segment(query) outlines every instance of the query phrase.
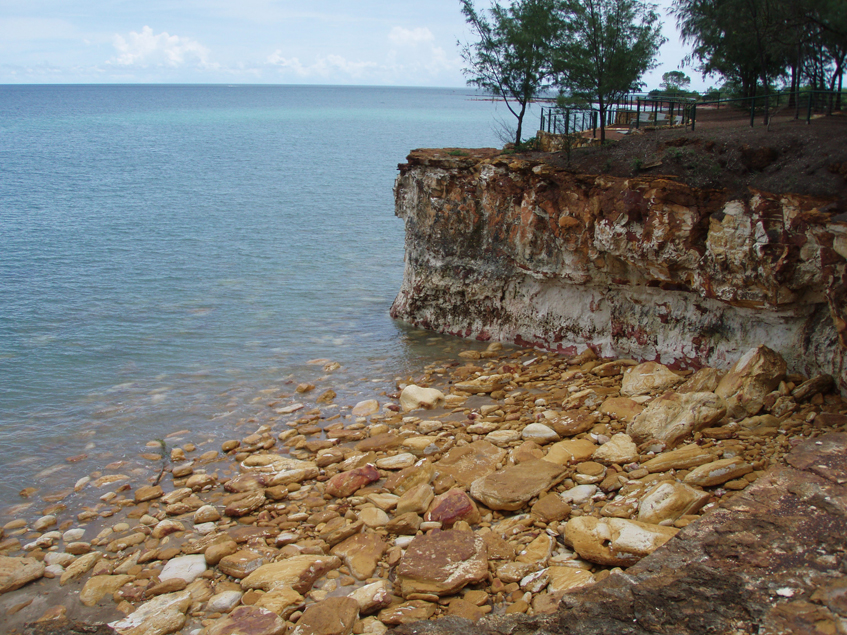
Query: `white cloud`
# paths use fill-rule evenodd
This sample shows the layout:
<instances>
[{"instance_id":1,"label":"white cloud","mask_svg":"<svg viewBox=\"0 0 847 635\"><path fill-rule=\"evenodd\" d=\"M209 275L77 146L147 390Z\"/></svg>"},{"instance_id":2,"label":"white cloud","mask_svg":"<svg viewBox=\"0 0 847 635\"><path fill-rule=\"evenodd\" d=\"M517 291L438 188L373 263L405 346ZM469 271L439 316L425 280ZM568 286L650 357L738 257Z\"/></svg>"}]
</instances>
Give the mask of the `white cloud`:
<instances>
[{"instance_id":1,"label":"white cloud","mask_svg":"<svg viewBox=\"0 0 847 635\"><path fill-rule=\"evenodd\" d=\"M111 61L121 66L142 65L165 66L176 67L191 63L203 67L210 66L208 62L209 50L198 42L189 38L171 35L166 32L155 34L149 26L144 26L140 32L130 32L126 38L120 35L114 35L113 44L119 55Z\"/></svg>"},{"instance_id":2,"label":"white cloud","mask_svg":"<svg viewBox=\"0 0 847 635\"><path fill-rule=\"evenodd\" d=\"M314 64L305 65L296 57L287 58L283 56L281 50L277 50L267 58L267 62L282 69L290 70L300 77L328 77L340 73L356 78L362 77L369 70L375 69L379 66L375 62L350 61L339 55L329 55L318 58Z\"/></svg>"},{"instance_id":3,"label":"white cloud","mask_svg":"<svg viewBox=\"0 0 847 635\"><path fill-rule=\"evenodd\" d=\"M413 46L432 41L434 37L431 31L425 27L420 27L413 29L406 29L402 27L394 26L388 36L390 41L397 46Z\"/></svg>"}]
</instances>

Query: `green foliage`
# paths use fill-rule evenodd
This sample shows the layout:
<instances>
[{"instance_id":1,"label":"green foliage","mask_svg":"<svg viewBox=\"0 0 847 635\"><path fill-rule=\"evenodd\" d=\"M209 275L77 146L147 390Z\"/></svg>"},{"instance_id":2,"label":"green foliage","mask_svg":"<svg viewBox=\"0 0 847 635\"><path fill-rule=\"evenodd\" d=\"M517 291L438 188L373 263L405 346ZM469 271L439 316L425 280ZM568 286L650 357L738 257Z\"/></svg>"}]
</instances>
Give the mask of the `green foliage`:
<instances>
[{"instance_id":1,"label":"green foliage","mask_svg":"<svg viewBox=\"0 0 847 635\"><path fill-rule=\"evenodd\" d=\"M655 58L660 46L665 40L661 34L661 23L652 5L647 5L635 0L562 0L559 9L563 25L562 45L558 49L555 65L559 75L559 86L564 94L596 104L600 111L601 143L605 142L605 113L609 105L628 92L641 87L640 79L646 71L656 66Z\"/></svg>"},{"instance_id":2,"label":"green foliage","mask_svg":"<svg viewBox=\"0 0 847 635\"><path fill-rule=\"evenodd\" d=\"M453 156L469 156L468 153L462 150L456 149L457 150L452 150L448 152L448 155Z\"/></svg>"},{"instance_id":3,"label":"green foliage","mask_svg":"<svg viewBox=\"0 0 847 635\"><path fill-rule=\"evenodd\" d=\"M555 11L555 0L513 0L507 8L495 2L486 13L476 11L472 0L461 0L462 12L476 37L476 42L460 45L462 58L467 65L464 70L469 85L476 86L504 100L509 110L517 120L515 143L521 142L523 120L527 106L533 98L551 86L554 77L551 50L562 32Z\"/></svg>"},{"instance_id":4,"label":"green foliage","mask_svg":"<svg viewBox=\"0 0 847 635\"><path fill-rule=\"evenodd\" d=\"M636 172L640 171L643 165L643 160L640 158L634 158L631 163L632 171Z\"/></svg>"},{"instance_id":5,"label":"green foliage","mask_svg":"<svg viewBox=\"0 0 847 635\"><path fill-rule=\"evenodd\" d=\"M662 81L660 85L666 93L683 93L692 81L686 74L681 71L670 71L662 74Z\"/></svg>"}]
</instances>

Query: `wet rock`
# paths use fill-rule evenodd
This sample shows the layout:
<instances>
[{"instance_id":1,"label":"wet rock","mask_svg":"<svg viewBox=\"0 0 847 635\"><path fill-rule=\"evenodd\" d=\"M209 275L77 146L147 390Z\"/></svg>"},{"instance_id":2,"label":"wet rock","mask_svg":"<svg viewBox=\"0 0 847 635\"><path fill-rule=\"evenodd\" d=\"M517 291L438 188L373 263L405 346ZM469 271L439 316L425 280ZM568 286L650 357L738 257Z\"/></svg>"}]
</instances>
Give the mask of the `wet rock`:
<instances>
[{"instance_id":1,"label":"wet rock","mask_svg":"<svg viewBox=\"0 0 847 635\"><path fill-rule=\"evenodd\" d=\"M186 590L178 593L161 595L141 605L133 612L123 619L109 624L119 635L165 635L180 630L186 621L185 614L192 602L191 594Z\"/></svg>"},{"instance_id":2,"label":"wet rock","mask_svg":"<svg viewBox=\"0 0 847 635\"><path fill-rule=\"evenodd\" d=\"M82 604L89 607L93 606L99 602L104 596L110 596L132 579L132 576L126 575L95 575L88 579L80 592L79 598Z\"/></svg>"},{"instance_id":3,"label":"wet rock","mask_svg":"<svg viewBox=\"0 0 847 635\"><path fill-rule=\"evenodd\" d=\"M392 598L390 587L387 581L382 580L365 585L357 589L347 596L357 601L359 608L360 615L368 615L387 607L391 604Z\"/></svg>"},{"instance_id":4,"label":"wet rock","mask_svg":"<svg viewBox=\"0 0 847 635\"><path fill-rule=\"evenodd\" d=\"M566 544L570 544L583 559L607 566L630 566L654 551L673 537L680 530L618 518L605 518L599 519L589 516L571 518L565 526L564 535Z\"/></svg>"},{"instance_id":5,"label":"wet rock","mask_svg":"<svg viewBox=\"0 0 847 635\"><path fill-rule=\"evenodd\" d=\"M28 558L0 556L0 594L15 590L29 583L42 577L44 573L45 565L34 558Z\"/></svg>"},{"instance_id":6,"label":"wet rock","mask_svg":"<svg viewBox=\"0 0 847 635\"><path fill-rule=\"evenodd\" d=\"M617 464L622 465L639 460L639 455L637 447L630 436L624 433L614 434L608 442L602 445L593 453L592 458L597 461L607 464Z\"/></svg>"},{"instance_id":7,"label":"wet rock","mask_svg":"<svg viewBox=\"0 0 847 635\"><path fill-rule=\"evenodd\" d=\"M193 522L196 524L200 524L208 522L215 522L220 520L221 516L217 509L211 505L205 505L200 508L194 513Z\"/></svg>"},{"instance_id":8,"label":"wet rock","mask_svg":"<svg viewBox=\"0 0 847 635\"><path fill-rule=\"evenodd\" d=\"M711 495L707 493L696 489L678 481L664 481L649 489L639 503L638 521L650 524L658 524L664 521L674 521L683 515L697 513L706 503Z\"/></svg>"},{"instance_id":9,"label":"wet rock","mask_svg":"<svg viewBox=\"0 0 847 635\"><path fill-rule=\"evenodd\" d=\"M445 397L443 393L437 389L421 387L413 384L405 387L401 393L400 398L400 406L404 412L408 412L418 409L432 409L440 406L444 401Z\"/></svg>"},{"instance_id":10,"label":"wet rock","mask_svg":"<svg viewBox=\"0 0 847 635\"><path fill-rule=\"evenodd\" d=\"M469 531L451 530L435 530L427 534L417 536L411 543L396 568L397 581L400 585L401 594L405 597L413 593L428 593L441 596L454 594L463 587L480 582L488 578L487 550L482 538Z\"/></svg>"},{"instance_id":11,"label":"wet rock","mask_svg":"<svg viewBox=\"0 0 847 635\"><path fill-rule=\"evenodd\" d=\"M592 457L598 446L587 439L573 439L556 443L550 446L543 460L557 465L564 466L569 464L583 461Z\"/></svg>"},{"instance_id":12,"label":"wet rock","mask_svg":"<svg viewBox=\"0 0 847 635\"><path fill-rule=\"evenodd\" d=\"M747 463L740 457L733 457L715 461L701 465L690 472L683 480L687 484L702 487L710 487L725 483L738 478L753 471L753 467Z\"/></svg>"},{"instance_id":13,"label":"wet rock","mask_svg":"<svg viewBox=\"0 0 847 635\"><path fill-rule=\"evenodd\" d=\"M621 386L621 394L629 397L647 394L656 391L664 391L682 382L682 378L671 371L665 366L656 362L646 362L627 369L624 373Z\"/></svg>"},{"instance_id":14,"label":"wet rock","mask_svg":"<svg viewBox=\"0 0 847 635\"><path fill-rule=\"evenodd\" d=\"M668 452L664 452L643 463L642 467L646 469L651 473L664 472L673 469L681 470L690 468L714 461L717 457L712 449L706 448L702 448L695 444L689 444Z\"/></svg>"},{"instance_id":15,"label":"wet rock","mask_svg":"<svg viewBox=\"0 0 847 635\"><path fill-rule=\"evenodd\" d=\"M215 566L225 557L234 554L238 551L238 546L236 542L231 540L228 540L213 544L206 548L204 552L204 557L207 564L211 566Z\"/></svg>"},{"instance_id":16,"label":"wet rock","mask_svg":"<svg viewBox=\"0 0 847 635\"><path fill-rule=\"evenodd\" d=\"M159 575L159 579L163 581L175 578L181 579L188 583L192 582L206 571L206 561L204 555L187 555L169 560Z\"/></svg>"},{"instance_id":17,"label":"wet rock","mask_svg":"<svg viewBox=\"0 0 847 635\"><path fill-rule=\"evenodd\" d=\"M525 462L502 470L476 480L471 484L470 493L474 498L493 510L517 510L524 506L531 498L548 489L564 478L565 469L544 459Z\"/></svg>"},{"instance_id":18,"label":"wet rock","mask_svg":"<svg viewBox=\"0 0 847 635\"><path fill-rule=\"evenodd\" d=\"M727 405L727 413L731 418L739 419L757 414L761 410L766 396L776 388L785 375L787 366L785 360L777 353L763 345L748 351L738 360L718 384L715 393L724 399Z\"/></svg>"},{"instance_id":19,"label":"wet rock","mask_svg":"<svg viewBox=\"0 0 847 635\"><path fill-rule=\"evenodd\" d=\"M329 480L326 485L326 493L337 498L343 498L351 495L363 487L380 479L380 474L374 466L368 465L345 472L342 472L336 475Z\"/></svg>"},{"instance_id":20,"label":"wet rock","mask_svg":"<svg viewBox=\"0 0 847 635\"><path fill-rule=\"evenodd\" d=\"M385 551L387 546L380 535L371 533L362 533L351 537L332 548L331 553L341 558L350 571L351 575L358 580L365 580L372 577L379 561Z\"/></svg>"},{"instance_id":21,"label":"wet rock","mask_svg":"<svg viewBox=\"0 0 847 635\"><path fill-rule=\"evenodd\" d=\"M341 566L341 561L337 556L315 555L310 554L291 557L281 561L263 565L242 580L241 584L244 589L261 589L267 591L280 588L289 587L302 594L310 590L314 582L328 572Z\"/></svg>"},{"instance_id":22,"label":"wet rock","mask_svg":"<svg viewBox=\"0 0 847 635\"><path fill-rule=\"evenodd\" d=\"M301 617L290 635L350 635L359 613L359 604L355 599L347 597L330 597L308 607Z\"/></svg>"},{"instance_id":23,"label":"wet rock","mask_svg":"<svg viewBox=\"0 0 847 635\"><path fill-rule=\"evenodd\" d=\"M591 484L586 484L584 485L578 485L562 493L561 496L562 500L566 503L580 505L591 499L598 492L598 486Z\"/></svg>"},{"instance_id":24,"label":"wet rock","mask_svg":"<svg viewBox=\"0 0 847 635\"><path fill-rule=\"evenodd\" d=\"M508 562L497 567L497 578L505 583L516 583L523 579L540 568L540 564L525 562Z\"/></svg>"},{"instance_id":25,"label":"wet rock","mask_svg":"<svg viewBox=\"0 0 847 635\"><path fill-rule=\"evenodd\" d=\"M92 569L98 560L102 558L103 554L97 551L80 556L64 570L66 571L61 575L60 584L63 585L80 577ZM0 560L0 571L2 571L2 560ZM1 582L3 577L0 577Z\"/></svg>"},{"instance_id":26,"label":"wet rock","mask_svg":"<svg viewBox=\"0 0 847 635\"><path fill-rule=\"evenodd\" d=\"M459 486L467 488L473 481L494 471L505 455L505 451L486 441L479 440L464 446L458 446L451 449L435 464L435 470L440 474L444 474L453 477Z\"/></svg>"},{"instance_id":27,"label":"wet rock","mask_svg":"<svg viewBox=\"0 0 847 635\"><path fill-rule=\"evenodd\" d=\"M155 486L143 486L137 489L134 496L135 503L139 503L149 501L161 497L163 494L163 489L157 485Z\"/></svg>"},{"instance_id":28,"label":"wet rock","mask_svg":"<svg viewBox=\"0 0 847 635\"><path fill-rule=\"evenodd\" d=\"M521 433L515 430L494 430L486 435L485 439L486 441L498 446L507 446L521 438Z\"/></svg>"},{"instance_id":29,"label":"wet rock","mask_svg":"<svg viewBox=\"0 0 847 635\"><path fill-rule=\"evenodd\" d=\"M627 434L637 443L653 440L663 443L669 450L698 430L705 428L719 421L727 413L724 401L716 394L708 392L679 394L668 392L651 402L647 408L627 426Z\"/></svg>"},{"instance_id":30,"label":"wet rock","mask_svg":"<svg viewBox=\"0 0 847 635\"><path fill-rule=\"evenodd\" d=\"M206 629L205 635L282 635L286 632L287 626L284 620L276 614L266 609L253 606L241 606L233 610L227 615L214 623Z\"/></svg>"},{"instance_id":31,"label":"wet rock","mask_svg":"<svg viewBox=\"0 0 847 635\"><path fill-rule=\"evenodd\" d=\"M459 521L464 521L471 525L479 524L480 516L478 508L470 497L462 489L454 488L434 498L425 517L426 521L440 522L444 528L449 528Z\"/></svg>"},{"instance_id":32,"label":"wet rock","mask_svg":"<svg viewBox=\"0 0 847 635\"><path fill-rule=\"evenodd\" d=\"M178 521L169 519L165 519L158 523L156 525L153 529L151 535L155 538L160 539L174 533L184 531L185 529L184 525Z\"/></svg>"},{"instance_id":33,"label":"wet rock","mask_svg":"<svg viewBox=\"0 0 847 635\"><path fill-rule=\"evenodd\" d=\"M556 541L546 533L542 533L531 542L517 555L516 562L535 564L539 566L546 566L552 553Z\"/></svg>"},{"instance_id":34,"label":"wet rock","mask_svg":"<svg viewBox=\"0 0 847 635\"><path fill-rule=\"evenodd\" d=\"M791 394L795 401L799 403L806 401L818 394L824 394L832 391L835 387L835 382L833 377L828 374L820 374L804 382L795 388Z\"/></svg>"}]
</instances>

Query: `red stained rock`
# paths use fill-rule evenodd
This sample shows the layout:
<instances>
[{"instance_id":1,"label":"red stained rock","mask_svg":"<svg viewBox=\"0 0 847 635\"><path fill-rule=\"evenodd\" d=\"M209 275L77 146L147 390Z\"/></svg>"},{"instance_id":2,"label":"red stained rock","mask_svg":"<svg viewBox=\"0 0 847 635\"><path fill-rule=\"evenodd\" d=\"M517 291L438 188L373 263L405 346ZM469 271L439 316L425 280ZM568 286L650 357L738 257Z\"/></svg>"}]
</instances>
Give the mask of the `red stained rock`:
<instances>
[{"instance_id":1,"label":"red stained rock","mask_svg":"<svg viewBox=\"0 0 847 635\"><path fill-rule=\"evenodd\" d=\"M436 497L433 501L425 517L425 521L432 521L441 522L444 528L452 527L457 521L464 520L470 525L476 525L480 520L480 513L475 503L463 490L454 488Z\"/></svg>"},{"instance_id":2,"label":"red stained rock","mask_svg":"<svg viewBox=\"0 0 847 635\"><path fill-rule=\"evenodd\" d=\"M368 465L345 472L340 473L331 478L327 483L325 491L332 496L340 498L346 497L351 495L360 489L375 481L379 480L380 475L377 469L372 465Z\"/></svg>"}]
</instances>

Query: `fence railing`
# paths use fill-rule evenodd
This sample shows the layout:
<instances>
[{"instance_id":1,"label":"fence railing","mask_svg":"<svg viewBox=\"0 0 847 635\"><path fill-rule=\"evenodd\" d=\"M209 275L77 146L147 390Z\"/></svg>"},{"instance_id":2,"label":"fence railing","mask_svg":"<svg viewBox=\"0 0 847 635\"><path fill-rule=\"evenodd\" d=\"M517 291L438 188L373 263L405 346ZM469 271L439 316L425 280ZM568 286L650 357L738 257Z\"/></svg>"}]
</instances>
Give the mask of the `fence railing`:
<instances>
[{"instance_id":1,"label":"fence railing","mask_svg":"<svg viewBox=\"0 0 847 635\"><path fill-rule=\"evenodd\" d=\"M807 124L815 114L829 114L847 104L847 92L809 90L776 92L752 97L696 100L689 98L655 97L632 94L608 106L605 115L605 126L610 127L624 127L631 128L673 126L690 126L692 131L698 123L712 123L724 125L733 120L753 126L759 117L765 125L775 117L784 120L805 118ZM542 107L539 130L555 134L573 134L591 130L594 137L600 124L600 111L594 107Z\"/></svg>"}]
</instances>

